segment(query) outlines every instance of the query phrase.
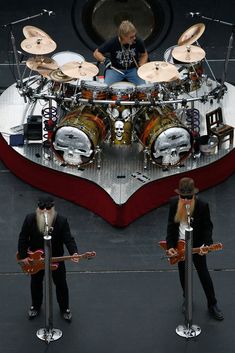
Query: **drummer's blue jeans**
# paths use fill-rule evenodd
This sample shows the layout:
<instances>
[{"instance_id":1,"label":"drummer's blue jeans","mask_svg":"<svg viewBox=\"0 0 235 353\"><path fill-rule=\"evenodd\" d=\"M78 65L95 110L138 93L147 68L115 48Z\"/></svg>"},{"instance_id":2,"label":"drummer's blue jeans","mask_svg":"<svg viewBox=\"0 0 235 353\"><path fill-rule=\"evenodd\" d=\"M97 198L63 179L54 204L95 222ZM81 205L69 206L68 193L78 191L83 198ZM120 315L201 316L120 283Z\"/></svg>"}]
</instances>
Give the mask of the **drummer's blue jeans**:
<instances>
[{"instance_id":1,"label":"drummer's blue jeans","mask_svg":"<svg viewBox=\"0 0 235 353\"><path fill-rule=\"evenodd\" d=\"M132 68L130 69L124 70L120 70L122 71L124 75L112 69L107 69L105 73L105 75L104 82L108 85L110 85L116 82L119 82L124 80L124 79L136 85L146 84L145 83L145 81L139 77L138 77L136 68Z\"/></svg>"}]
</instances>

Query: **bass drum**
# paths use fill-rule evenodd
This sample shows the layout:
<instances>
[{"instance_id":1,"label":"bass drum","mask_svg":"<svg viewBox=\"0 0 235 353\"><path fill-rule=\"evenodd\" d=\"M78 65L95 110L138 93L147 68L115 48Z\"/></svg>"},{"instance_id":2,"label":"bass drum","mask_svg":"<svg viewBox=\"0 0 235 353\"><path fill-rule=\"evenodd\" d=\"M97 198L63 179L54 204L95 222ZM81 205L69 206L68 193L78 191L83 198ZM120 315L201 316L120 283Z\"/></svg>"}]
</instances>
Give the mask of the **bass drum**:
<instances>
[{"instance_id":1,"label":"bass drum","mask_svg":"<svg viewBox=\"0 0 235 353\"><path fill-rule=\"evenodd\" d=\"M67 114L58 125L52 136L52 147L57 158L66 164L73 166L79 166L92 162L97 148L102 144L106 137L109 129L109 121L104 110L98 107L91 107L83 106Z\"/></svg>"},{"instance_id":2,"label":"bass drum","mask_svg":"<svg viewBox=\"0 0 235 353\"><path fill-rule=\"evenodd\" d=\"M135 131L140 141L149 152L152 162L162 167L174 166L179 164L191 154L193 139L190 132L178 119L174 111L168 107L164 107L161 112L155 108L151 110L146 109L137 117L135 125Z\"/></svg>"}]
</instances>

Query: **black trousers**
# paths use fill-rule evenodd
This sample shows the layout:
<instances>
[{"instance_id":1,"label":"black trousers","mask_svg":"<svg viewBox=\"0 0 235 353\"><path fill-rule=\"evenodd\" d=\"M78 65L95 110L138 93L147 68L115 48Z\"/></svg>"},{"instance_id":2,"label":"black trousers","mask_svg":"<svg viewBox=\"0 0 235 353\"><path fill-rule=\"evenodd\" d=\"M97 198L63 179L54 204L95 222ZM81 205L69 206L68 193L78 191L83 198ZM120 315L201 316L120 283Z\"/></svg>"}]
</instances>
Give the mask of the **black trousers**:
<instances>
[{"instance_id":1,"label":"black trousers","mask_svg":"<svg viewBox=\"0 0 235 353\"><path fill-rule=\"evenodd\" d=\"M193 263L195 267L197 272L204 291L206 296L207 300L208 307L211 306L215 305L217 302L215 295L215 293L213 283L209 272L207 266L206 255L202 256L197 254L193 254L192 259L193 257ZM179 273L180 281L183 291L184 295L185 293L185 261L179 261L178 264Z\"/></svg>"},{"instance_id":2,"label":"black trousers","mask_svg":"<svg viewBox=\"0 0 235 353\"><path fill-rule=\"evenodd\" d=\"M65 311L69 306L69 296L67 283L66 278L66 274L65 263L61 262L56 270L52 270L52 278L56 288L56 297L61 311ZM35 308L39 309L41 307L43 300L43 282L45 270L41 270L35 274L31 275L31 292L32 304Z\"/></svg>"}]
</instances>

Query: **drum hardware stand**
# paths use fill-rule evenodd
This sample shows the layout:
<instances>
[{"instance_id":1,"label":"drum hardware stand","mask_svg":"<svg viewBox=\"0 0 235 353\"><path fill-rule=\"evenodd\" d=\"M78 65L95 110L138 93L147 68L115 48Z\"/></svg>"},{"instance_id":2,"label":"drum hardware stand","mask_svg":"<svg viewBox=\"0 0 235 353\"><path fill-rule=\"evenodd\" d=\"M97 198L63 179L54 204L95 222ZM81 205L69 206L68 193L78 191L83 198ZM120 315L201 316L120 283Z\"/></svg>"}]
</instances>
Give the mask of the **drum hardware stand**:
<instances>
[{"instance_id":1,"label":"drum hardware stand","mask_svg":"<svg viewBox=\"0 0 235 353\"><path fill-rule=\"evenodd\" d=\"M28 17L15 21L8 23L2 26L2 28L6 28L9 27L10 29L10 35L13 51L14 56L17 70L18 77L17 82L17 86L20 90L20 91L24 98L25 103L27 102L25 88L21 72L20 71L20 65L18 53L16 46L15 37L12 29L13 25L20 24L18 23L24 22L43 15L46 13L44 12Z\"/></svg>"},{"instance_id":2,"label":"drum hardware stand","mask_svg":"<svg viewBox=\"0 0 235 353\"><path fill-rule=\"evenodd\" d=\"M100 147L98 145L96 148L96 152L95 152L97 155L97 169L100 169L101 167L101 151L102 151Z\"/></svg>"},{"instance_id":3,"label":"drum hardware stand","mask_svg":"<svg viewBox=\"0 0 235 353\"><path fill-rule=\"evenodd\" d=\"M148 166L148 161L149 151L148 147L145 147L143 152L144 154L144 165L143 166L144 170L147 170Z\"/></svg>"},{"instance_id":4,"label":"drum hardware stand","mask_svg":"<svg viewBox=\"0 0 235 353\"><path fill-rule=\"evenodd\" d=\"M201 328L193 323L192 316L192 295L193 297L192 286L193 269L192 266L192 241L193 229L191 226L190 205L186 204L185 206L187 214L187 226L185 232L185 242L186 240L185 247L185 302L186 306L185 317L185 325L178 325L176 329L176 333L180 336L186 338L194 338L201 333Z\"/></svg>"},{"instance_id":5,"label":"drum hardware stand","mask_svg":"<svg viewBox=\"0 0 235 353\"><path fill-rule=\"evenodd\" d=\"M222 97L224 93L224 84L226 80L227 76L228 65L231 51L233 43L233 39L235 27L235 24L219 20L219 19L212 18L201 15L199 16L202 18L211 21L230 26L232 28L231 32L227 49L227 52L224 64L221 81L220 88L217 99L217 102L219 102Z\"/></svg>"},{"instance_id":6,"label":"drum hardware stand","mask_svg":"<svg viewBox=\"0 0 235 353\"><path fill-rule=\"evenodd\" d=\"M214 80L217 84L218 85L220 85L216 78L212 69L206 57L204 59L209 70ZM196 41L196 44L200 47L201 47L198 41Z\"/></svg>"}]
</instances>

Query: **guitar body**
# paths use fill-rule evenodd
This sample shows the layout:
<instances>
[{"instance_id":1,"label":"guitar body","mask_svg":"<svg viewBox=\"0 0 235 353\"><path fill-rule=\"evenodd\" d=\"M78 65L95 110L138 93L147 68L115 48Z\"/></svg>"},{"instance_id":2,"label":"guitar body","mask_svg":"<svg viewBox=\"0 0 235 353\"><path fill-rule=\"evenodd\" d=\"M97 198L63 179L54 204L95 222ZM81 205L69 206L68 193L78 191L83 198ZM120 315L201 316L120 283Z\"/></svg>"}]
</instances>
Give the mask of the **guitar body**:
<instances>
[{"instance_id":1,"label":"guitar body","mask_svg":"<svg viewBox=\"0 0 235 353\"><path fill-rule=\"evenodd\" d=\"M37 250L34 252L28 251L28 256L30 259L30 263L29 265L25 264L21 261L20 261L18 257L18 252L16 256L17 258L18 263L19 261L23 271L24 272L31 275L36 273L40 271L45 269L45 265L43 255L44 254L43 250ZM51 270L55 270L58 268L58 264L56 263L51 263Z\"/></svg>"},{"instance_id":2,"label":"guitar body","mask_svg":"<svg viewBox=\"0 0 235 353\"><path fill-rule=\"evenodd\" d=\"M44 252L43 250L36 250L35 252L29 251L28 252L28 256L30 260L29 264L25 264L20 258L19 260L19 255L17 252L16 256L17 262L21 265L23 272L24 272L31 275L36 273L40 271L41 270L45 269ZM90 251L92 252L87 252L83 254L72 255L70 256L52 257L51 259L51 263L50 267L52 271L57 269L59 265L58 263L62 261L68 260L79 259L90 259L96 256L96 252L94 251Z\"/></svg>"},{"instance_id":3,"label":"guitar body","mask_svg":"<svg viewBox=\"0 0 235 353\"><path fill-rule=\"evenodd\" d=\"M174 256L168 256L168 259L171 265L173 265L179 262L180 261L184 261L185 259L185 241L183 240L178 240L177 245L175 249L177 250L177 254ZM217 244L212 244L208 246L204 246L209 252L211 251L215 251L222 250L223 246L221 243L215 243ZM167 243L165 240L159 242L160 247L167 252ZM201 249L200 247L196 248L192 248L192 252L193 254L198 253L200 253Z\"/></svg>"},{"instance_id":4,"label":"guitar body","mask_svg":"<svg viewBox=\"0 0 235 353\"><path fill-rule=\"evenodd\" d=\"M169 257L168 259L171 265L173 265L179 262L180 261L184 261L185 259L185 241L183 240L178 240L177 247L176 246L177 254L177 255L173 257ZM159 243L160 247L167 251L167 242L165 241L160 241Z\"/></svg>"}]
</instances>

